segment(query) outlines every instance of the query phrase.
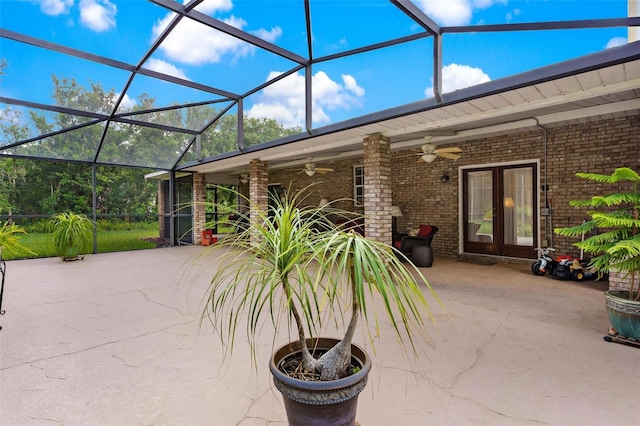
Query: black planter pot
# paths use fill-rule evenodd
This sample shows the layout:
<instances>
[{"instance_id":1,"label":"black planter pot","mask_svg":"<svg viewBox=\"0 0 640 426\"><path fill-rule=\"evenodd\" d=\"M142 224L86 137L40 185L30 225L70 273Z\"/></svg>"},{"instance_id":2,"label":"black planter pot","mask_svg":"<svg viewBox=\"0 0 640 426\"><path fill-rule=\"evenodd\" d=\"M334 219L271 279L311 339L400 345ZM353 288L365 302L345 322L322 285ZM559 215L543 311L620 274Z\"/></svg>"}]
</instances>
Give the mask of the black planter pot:
<instances>
[{"instance_id":1,"label":"black planter pot","mask_svg":"<svg viewBox=\"0 0 640 426\"><path fill-rule=\"evenodd\" d=\"M351 347L352 360L361 367L357 373L335 381L306 381L293 378L288 376L278 369L278 365L285 359L300 351L300 342L292 342L278 349L273 355L270 361L270 368L276 388L282 393L289 426L341 426L354 425L357 407L357 399L359 394L366 385L369 372L371 368L371 360L363 349L353 343ZM307 339L308 348L316 348L320 351L326 351L340 341L324 337L316 340Z\"/></svg>"}]
</instances>

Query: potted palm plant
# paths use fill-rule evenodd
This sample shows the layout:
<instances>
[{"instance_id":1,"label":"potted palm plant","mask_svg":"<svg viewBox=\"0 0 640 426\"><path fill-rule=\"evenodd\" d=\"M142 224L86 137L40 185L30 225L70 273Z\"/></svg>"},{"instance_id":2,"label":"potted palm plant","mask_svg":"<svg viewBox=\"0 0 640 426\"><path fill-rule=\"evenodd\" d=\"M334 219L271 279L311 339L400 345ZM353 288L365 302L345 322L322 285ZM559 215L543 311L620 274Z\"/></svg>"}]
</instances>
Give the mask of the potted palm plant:
<instances>
[{"instance_id":1,"label":"potted palm plant","mask_svg":"<svg viewBox=\"0 0 640 426\"><path fill-rule=\"evenodd\" d=\"M589 266L603 274L615 271L624 279L629 281L629 290L611 289L604 294L608 314L612 327L609 334L605 339L628 341L640 343L640 232L640 221L639 217L640 205L640 175L630 168L618 168L610 175L590 173L579 173L575 176L606 185L615 185L616 192L600 195L594 195L590 199L571 201L571 205L577 207L586 207L592 209L587 212L591 219L578 226L554 229L557 234L572 237L579 237L596 229L601 232L575 244L577 247L595 256L590 261Z\"/></svg>"},{"instance_id":2,"label":"potted palm plant","mask_svg":"<svg viewBox=\"0 0 640 426\"><path fill-rule=\"evenodd\" d=\"M84 257L81 255L88 253L91 249L93 241L93 223L85 214L78 214L71 212L65 212L55 215L51 221L52 234L51 234L56 254L63 260L78 260Z\"/></svg>"},{"instance_id":3,"label":"potted palm plant","mask_svg":"<svg viewBox=\"0 0 640 426\"><path fill-rule=\"evenodd\" d=\"M266 212L254 208L246 230L218 241L212 248L225 247L217 270L212 277L206 298L207 305L201 317L210 319L225 349L233 350L235 333L240 324L245 324L251 349L254 356L259 333L266 318L275 328L275 332L292 329L294 341L276 350L270 360L270 368L275 385L282 393L289 424L294 425L354 424L358 393L364 388L371 364L370 358L362 347L352 342L359 318L366 323L376 317L370 296L376 294L383 299L387 316L399 339L416 353L420 342L429 343L424 318L432 318L428 304L420 286L422 282L437 297L420 271L409 262L402 264L403 256L387 244L365 238L355 232L338 228L326 218L353 214L333 208L299 207L305 196L303 190L293 195L285 194ZM330 339L319 337L326 323L337 324L344 333L343 339ZM368 338L373 342L371 331Z\"/></svg>"}]
</instances>

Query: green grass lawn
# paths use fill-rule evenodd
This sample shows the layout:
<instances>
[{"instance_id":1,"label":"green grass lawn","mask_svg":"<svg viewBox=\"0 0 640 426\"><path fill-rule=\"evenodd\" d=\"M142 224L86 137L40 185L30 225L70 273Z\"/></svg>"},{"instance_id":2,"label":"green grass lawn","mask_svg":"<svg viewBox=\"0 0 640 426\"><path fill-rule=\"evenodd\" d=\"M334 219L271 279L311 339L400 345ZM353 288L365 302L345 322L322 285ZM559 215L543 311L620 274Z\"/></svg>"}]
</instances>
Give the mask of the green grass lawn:
<instances>
[{"instance_id":1,"label":"green grass lawn","mask_svg":"<svg viewBox=\"0 0 640 426\"><path fill-rule=\"evenodd\" d=\"M144 241L145 238L153 238L158 236L157 227L152 229L116 230L105 231L99 230L97 236L97 247L99 253L113 252L144 249L155 248L155 243ZM8 260L25 258L48 257L54 257L56 256L50 234L46 233L29 233L18 236L20 243L35 253L35 255L26 252L14 253L7 250L3 251L2 258Z\"/></svg>"}]
</instances>

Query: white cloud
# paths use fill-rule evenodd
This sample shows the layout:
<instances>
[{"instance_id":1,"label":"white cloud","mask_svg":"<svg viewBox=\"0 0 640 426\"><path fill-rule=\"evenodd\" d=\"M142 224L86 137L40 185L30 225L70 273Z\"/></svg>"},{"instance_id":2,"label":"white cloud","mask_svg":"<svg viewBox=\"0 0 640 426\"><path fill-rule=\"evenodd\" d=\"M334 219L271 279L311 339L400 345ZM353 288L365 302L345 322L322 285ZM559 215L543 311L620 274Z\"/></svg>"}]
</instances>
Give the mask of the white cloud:
<instances>
[{"instance_id":1,"label":"white cloud","mask_svg":"<svg viewBox=\"0 0 640 426\"><path fill-rule=\"evenodd\" d=\"M305 80L303 75L296 73L265 88L257 102L246 112L247 116L257 118L270 118L278 121L287 127L296 126L304 127L305 123ZM331 118L326 112L339 109L349 109L360 104L360 99L365 92L351 75L341 75L344 86L332 80L325 72L319 71L312 77L313 119L314 124L330 122ZM280 72L271 72L266 80L270 80L281 74Z\"/></svg>"},{"instance_id":2,"label":"white cloud","mask_svg":"<svg viewBox=\"0 0 640 426\"><path fill-rule=\"evenodd\" d=\"M484 9L492 6L497 3L506 4L508 0L418 0L413 2L425 13L439 24L445 26L450 26L465 25L470 23L472 15L474 9Z\"/></svg>"},{"instance_id":3,"label":"white cloud","mask_svg":"<svg viewBox=\"0 0 640 426\"><path fill-rule=\"evenodd\" d=\"M508 0L473 0L472 3L473 7L479 9L485 9L499 3L500 4L506 5L508 2Z\"/></svg>"},{"instance_id":4,"label":"white cloud","mask_svg":"<svg viewBox=\"0 0 640 426\"><path fill-rule=\"evenodd\" d=\"M471 67L467 65L450 64L444 67L442 71L442 89L443 93L451 92L460 89L487 82L491 80L490 77L479 68ZM425 97L433 97L433 85L425 90Z\"/></svg>"},{"instance_id":5,"label":"white cloud","mask_svg":"<svg viewBox=\"0 0 640 426\"><path fill-rule=\"evenodd\" d=\"M119 106L118 110L119 112L126 111L131 111L137 105L137 101L126 94L125 94ZM115 103L120 95L120 93L114 95L114 103Z\"/></svg>"},{"instance_id":6,"label":"white cloud","mask_svg":"<svg viewBox=\"0 0 640 426\"><path fill-rule=\"evenodd\" d=\"M104 32L116 26L115 17L117 13L117 6L107 0L81 0L79 5L81 22L85 26L96 32Z\"/></svg>"},{"instance_id":7,"label":"white cloud","mask_svg":"<svg viewBox=\"0 0 640 426\"><path fill-rule=\"evenodd\" d=\"M228 11L232 9L233 5L231 0L205 0L197 6L196 5L196 10L200 12L208 15L212 15L216 12L221 11ZM188 3L192 0L183 0L183 5Z\"/></svg>"},{"instance_id":8,"label":"white cloud","mask_svg":"<svg viewBox=\"0 0 640 426\"><path fill-rule=\"evenodd\" d=\"M450 0L446 1L436 0L419 0L415 2L417 6L433 19L441 25L445 26L462 25L467 24L470 22L472 14L470 1L466 0Z\"/></svg>"},{"instance_id":9,"label":"white cloud","mask_svg":"<svg viewBox=\"0 0 640 426\"><path fill-rule=\"evenodd\" d=\"M516 8L511 12L508 12L505 17L507 23L511 22L515 16L517 16L521 14L522 13L520 9Z\"/></svg>"},{"instance_id":10,"label":"white cloud","mask_svg":"<svg viewBox=\"0 0 640 426\"><path fill-rule=\"evenodd\" d=\"M40 5L40 10L44 13L48 15L56 16L62 14L67 14L73 5L75 0L33 0Z\"/></svg>"},{"instance_id":11,"label":"white cloud","mask_svg":"<svg viewBox=\"0 0 640 426\"><path fill-rule=\"evenodd\" d=\"M197 65L220 62L223 56L230 55L232 61L251 53L256 48L247 43L189 19L183 19L159 47L169 59L176 62L193 65ZM275 42L282 34L282 28L275 27L270 30L262 29L256 30L252 32L270 42ZM152 35L155 40L173 19L173 14L168 14L153 26ZM232 3L223 1L202 2L208 12L230 9ZM231 26L246 31L247 22L241 18L231 16L220 20Z\"/></svg>"},{"instance_id":12,"label":"white cloud","mask_svg":"<svg viewBox=\"0 0 640 426\"><path fill-rule=\"evenodd\" d=\"M282 30L278 25L269 31L265 29L260 29L251 33L264 40L272 43L276 41L282 34Z\"/></svg>"},{"instance_id":13,"label":"white cloud","mask_svg":"<svg viewBox=\"0 0 640 426\"><path fill-rule=\"evenodd\" d=\"M627 43L627 39L624 37L614 37L608 41L605 47L606 49L623 45Z\"/></svg>"},{"instance_id":14,"label":"white cloud","mask_svg":"<svg viewBox=\"0 0 640 426\"><path fill-rule=\"evenodd\" d=\"M182 70L175 66L163 60L151 58L145 65L145 68L154 71L166 74L187 80L191 80L187 76Z\"/></svg>"},{"instance_id":15,"label":"white cloud","mask_svg":"<svg viewBox=\"0 0 640 426\"><path fill-rule=\"evenodd\" d=\"M342 77L345 88L356 95L356 96L361 97L365 95L365 90L357 84L357 83L354 77L350 75L344 75L343 73Z\"/></svg>"}]
</instances>

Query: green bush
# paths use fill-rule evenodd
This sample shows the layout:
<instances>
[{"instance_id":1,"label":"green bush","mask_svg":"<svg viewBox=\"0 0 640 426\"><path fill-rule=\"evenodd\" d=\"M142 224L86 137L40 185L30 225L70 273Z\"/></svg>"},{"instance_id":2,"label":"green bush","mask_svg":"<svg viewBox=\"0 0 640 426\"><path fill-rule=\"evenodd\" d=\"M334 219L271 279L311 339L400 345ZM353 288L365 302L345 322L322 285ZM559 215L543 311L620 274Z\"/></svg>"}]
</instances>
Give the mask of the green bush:
<instances>
[{"instance_id":1,"label":"green bush","mask_svg":"<svg viewBox=\"0 0 640 426\"><path fill-rule=\"evenodd\" d=\"M93 241L93 223L85 214L77 214L70 212L65 212L57 215L51 220L53 244L57 255L63 259L73 259L78 257L79 255L88 253L92 247Z\"/></svg>"}]
</instances>

